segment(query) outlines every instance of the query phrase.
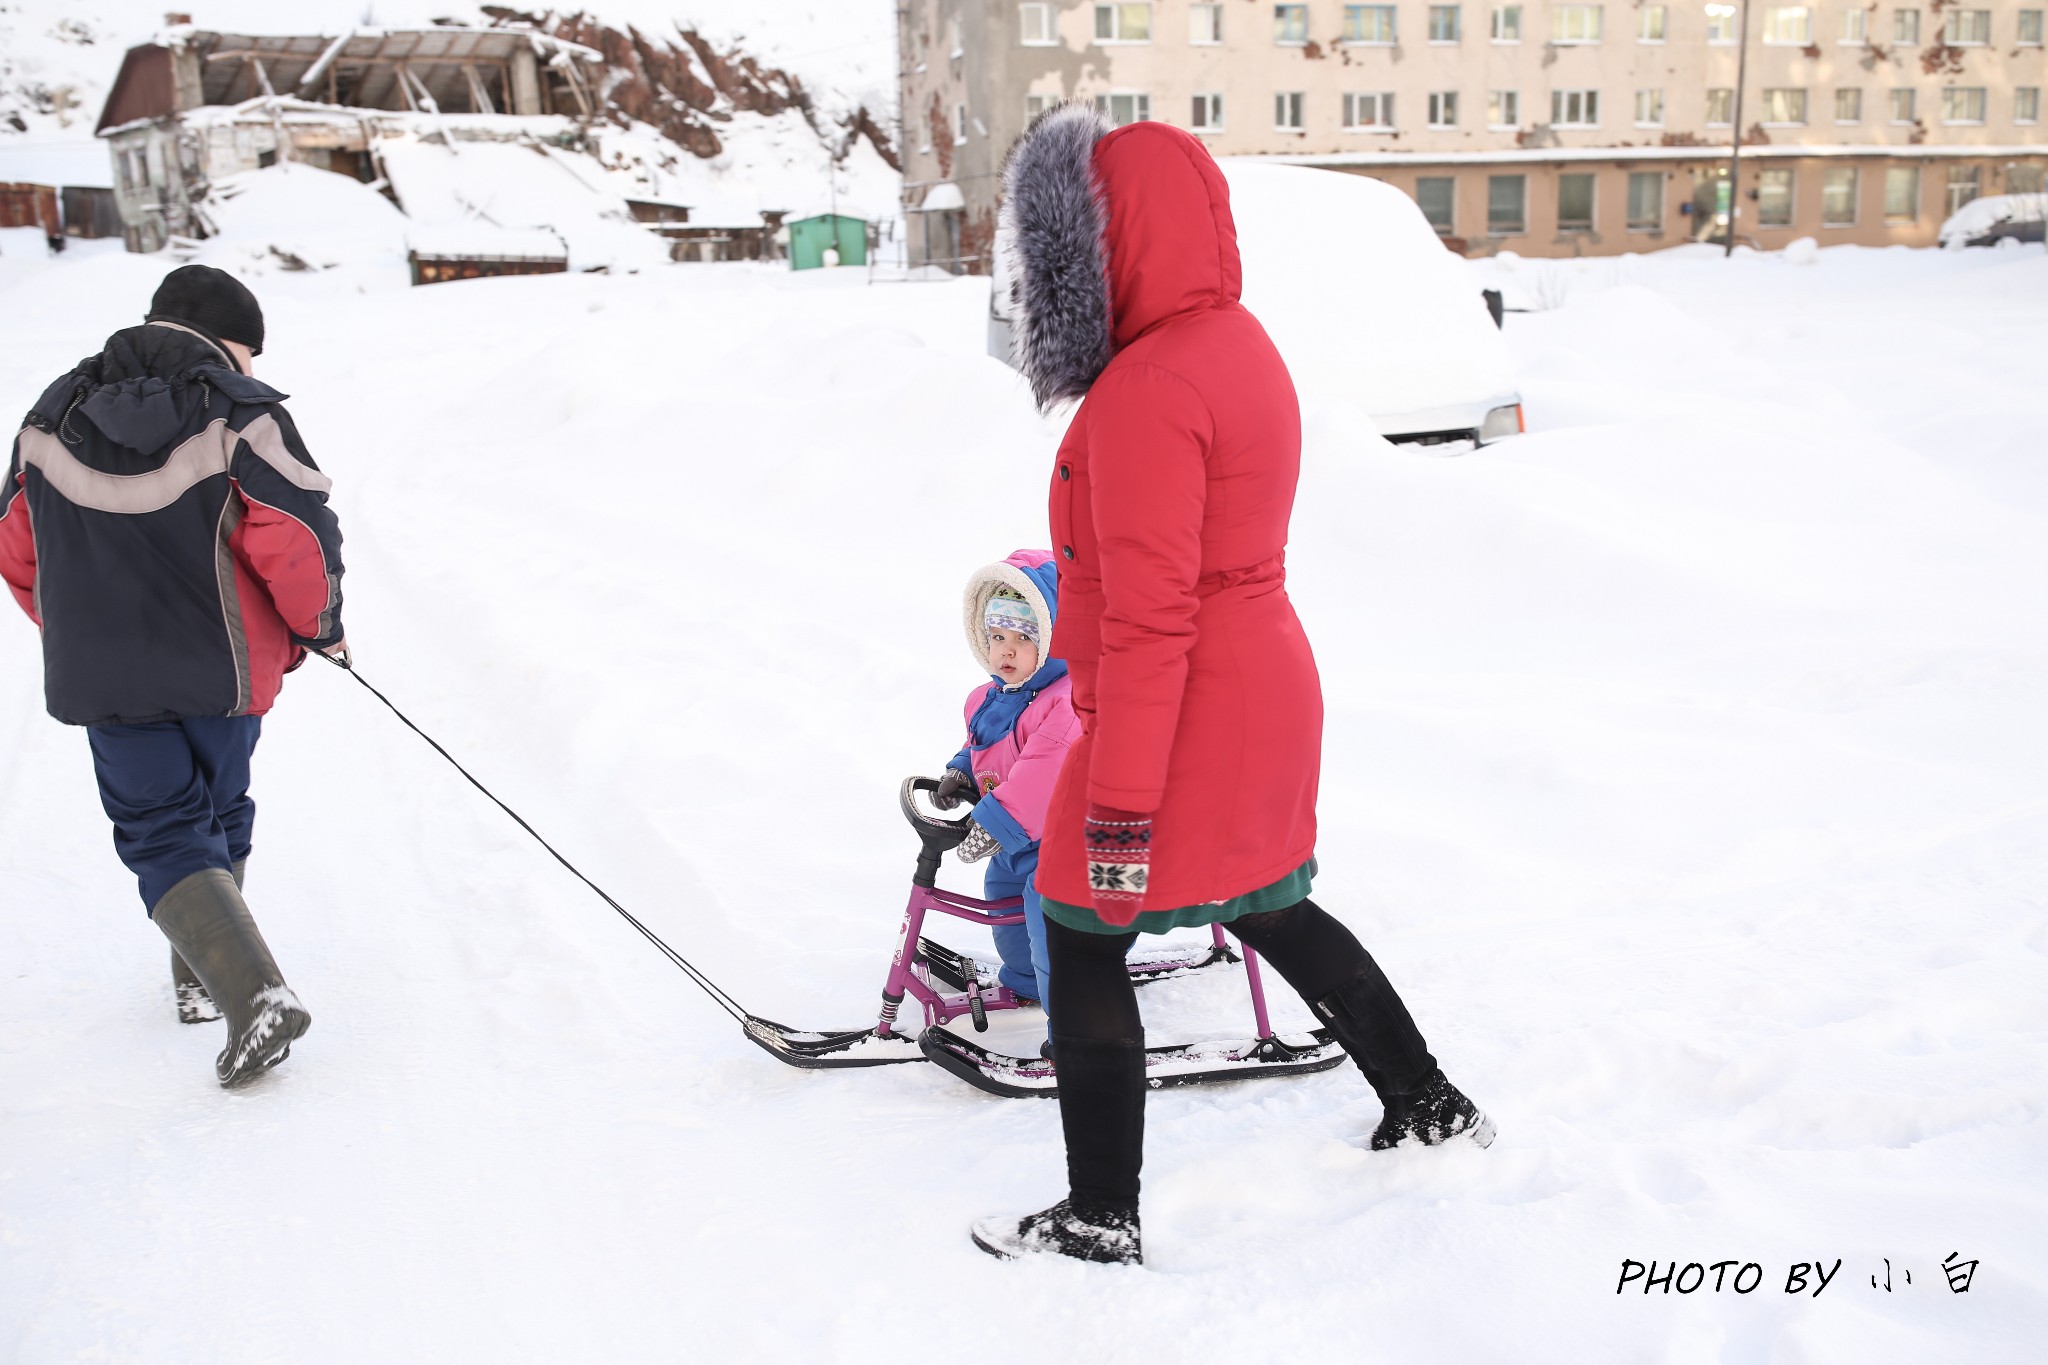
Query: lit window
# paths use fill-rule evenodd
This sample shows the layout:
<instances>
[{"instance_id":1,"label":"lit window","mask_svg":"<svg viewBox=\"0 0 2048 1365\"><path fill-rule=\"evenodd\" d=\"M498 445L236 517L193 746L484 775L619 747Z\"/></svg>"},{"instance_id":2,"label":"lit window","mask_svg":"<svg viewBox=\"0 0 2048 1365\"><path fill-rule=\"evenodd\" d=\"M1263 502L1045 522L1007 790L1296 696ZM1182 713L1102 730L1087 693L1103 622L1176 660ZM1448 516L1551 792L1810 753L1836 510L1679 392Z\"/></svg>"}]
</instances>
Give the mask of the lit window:
<instances>
[{"instance_id":1,"label":"lit window","mask_svg":"<svg viewBox=\"0 0 2048 1365\"><path fill-rule=\"evenodd\" d=\"M1628 179L1627 226L1632 231L1661 231L1663 223L1664 176L1662 172L1631 172Z\"/></svg>"},{"instance_id":2,"label":"lit window","mask_svg":"<svg viewBox=\"0 0 2048 1365\"><path fill-rule=\"evenodd\" d=\"M1918 45L1920 31L1920 11L1916 9L1902 9L1894 10L1893 41L1898 44L1907 45Z\"/></svg>"},{"instance_id":3,"label":"lit window","mask_svg":"<svg viewBox=\"0 0 2048 1365\"><path fill-rule=\"evenodd\" d=\"M1417 177L1415 198L1426 219L1439 235L1450 235L1454 229L1455 177Z\"/></svg>"},{"instance_id":4,"label":"lit window","mask_svg":"<svg viewBox=\"0 0 2048 1365\"><path fill-rule=\"evenodd\" d=\"M2016 87L2014 91L2014 122L2021 124L2033 124L2039 122L2040 94L2040 87Z\"/></svg>"},{"instance_id":5,"label":"lit window","mask_svg":"<svg viewBox=\"0 0 2048 1365\"><path fill-rule=\"evenodd\" d=\"M1736 44L1739 12L1735 5L1726 3L1710 3L1705 6L1707 21L1707 36L1709 44L1722 45Z\"/></svg>"},{"instance_id":6,"label":"lit window","mask_svg":"<svg viewBox=\"0 0 2048 1365\"><path fill-rule=\"evenodd\" d=\"M1497 43L1519 43L1522 39L1522 22L1523 8L1520 4L1493 8L1491 15L1491 40Z\"/></svg>"},{"instance_id":7,"label":"lit window","mask_svg":"<svg viewBox=\"0 0 2048 1365\"><path fill-rule=\"evenodd\" d=\"M1151 39L1152 4L1148 3L1100 3L1095 5L1095 37L1098 43L1149 43Z\"/></svg>"},{"instance_id":8,"label":"lit window","mask_svg":"<svg viewBox=\"0 0 2048 1365\"><path fill-rule=\"evenodd\" d=\"M1843 88L1835 91L1835 122L1839 124L1859 124L1862 117L1862 90L1858 88Z\"/></svg>"},{"instance_id":9,"label":"lit window","mask_svg":"<svg viewBox=\"0 0 2048 1365\"><path fill-rule=\"evenodd\" d=\"M1488 233L1496 235L1516 235L1526 231L1526 177L1518 174L1489 176L1488 185Z\"/></svg>"},{"instance_id":10,"label":"lit window","mask_svg":"<svg viewBox=\"0 0 2048 1365\"><path fill-rule=\"evenodd\" d=\"M1947 179L1947 193L1948 213L1952 215L1965 205L1981 195L1981 167L1954 165L1949 168Z\"/></svg>"},{"instance_id":11,"label":"lit window","mask_svg":"<svg viewBox=\"0 0 2048 1365\"><path fill-rule=\"evenodd\" d=\"M1601 42L1602 33L1602 5L1563 5L1552 10L1551 41L1557 44L1588 44Z\"/></svg>"},{"instance_id":12,"label":"lit window","mask_svg":"<svg viewBox=\"0 0 2048 1365\"><path fill-rule=\"evenodd\" d=\"M1839 45L1864 45L1868 40L1868 23L1870 11L1860 8L1851 8L1844 13L1842 33L1838 40Z\"/></svg>"},{"instance_id":13,"label":"lit window","mask_svg":"<svg viewBox=\"0 0 2048 1365\"><path fill-rule=\"evenodd\" d=\"M1148 92L1112 92L1095 97L1094 104L1098 111L1105 115L1114 126L1123 126L1137 122L1149 121L1151 117Z\"/></svg>"},{"instance_id":14,"label":"lit window","mask_svg":"<svg viewBox=\"0 0 2048 1365\"><path fill-rule=\"evenodd\" d=\"M1806 121L1806 90L1802 88L1768 88L1763 91L1763 110L1762 121L1767 125L1803 125Z\"/></svg>"},{"instance_id":15,"label":"lit window","mask_svg":"<svg viewBox=\"0 0 2048 1365\"><path fill-rule=\"evenodd\" d=\"M1394 127L1394 95L1390 92L1369 92L1365 93L1348 93L1343 96L1343 127L1352 130L1388 130Z\"/></svg>"},{"instance_id":16,"label":"lit window","mask_svg":"<svg viewBox=\"0 0 2048 1365\"><path fill-rule=\"evenodd\" d=\"M1054 20L1054 6L1049 3L1027 3L1020 6L1021 42L1028 46L1045 46L1056 45L1058 41Z\"/></svg>"},{"instance_id":17,"label":"lit window","mask_svg":"<svg viewBox=\"0 0 2048 1365\"><path fill-rule=\"evenodd\" d=\"M1785 168L1769 168L1759 171L1757 195L1759 225L1765 227L1789 227L1793 220L1793 171Z\"/></svg>"},{"instance_id":18,"label":"lit window","mask_svg":"<svg viewBox=\"0 0 2048 1365\"><path fill-rule=\"evenodd\" d=\"M1982 87L1945 88L1942 92L1942 121L1946 124L1980 124L1984 122L1987 104L1986 89Z\"/></svg>"},{"instance_id":19,"label":"lit window","mask_svg":"<svg viewBox=\"0 0 2048 1365\"><path fill-rule=\"evenodd\" d=\"M1641 43L1661 44L1666 41L1667 10L1665 5L1643 5L1638 11L1637 40Z\"/></svg>"},{"instance_id":20,"label":"lit window","mask_svg":"<svg viewBox=\"0 0 2048 1365\"><path fill-rule=\"evenodd\" d=\"M1564 173L1558 177L1558 229L1562 232L1588 232L1593 228L1596 175L1589 173Z\"/></svg>"},{"instance_id":21,"label":"lit window","mask_svg":"<svg viewBox=\"0 0 2048 1365\"><path fill-rule=\"evenodd\" d=\"M1944 31L1946 43L1955 46L1981 46L1989 43L1991 11L1979 9L1975 10L1950 10L1945 17Z\"/></svg>"},{"instance_id":22,"label":"lit window","mask_svg":"<svg viewBox=\"0 0 2048 1365\"><path fill-rule=\"evenodd\" d=\"M1853 167L1829 167L1824 171L1822 198L1822 226L1827 227L1853 227L1857 220L1857 204L1859 184L1859 171Z\"/></svg>"},{"instance_id":23,"label":"lit window","mask_svg":"<svg viewBox=\"0 0 2048 1365\"><path fill-rule=\"evenodd\" d=\"M1553 90L1551 124L1556 127L1598 127L1598 90Z\"/></svg>"},{"instance_id":24,"label":"lit window","mask_svg":"<svg viewBox=\"0 0 2048 1365\"><path fill-rule=\"evenodd\" d=\"M1308 42L1308 8L1306 4L1276 4L1274 8L1275 26L1275 42L1280 45L1303 46Z\"/></svg>"},{"instance_id":25,"label":"lit window","mask_svg":"<svg viewBox=\"0 0 2048 1365\"><path fill-rule=\"evenodd\" d=\"M1189 6L1189 43L1196 45L1217 45L1223 41L1223 5L1219 3L1199 3Z\"/></svg>"},{"instance_id":26,"label":"lit window","mask_svg":"<svg viewBox=\"0 0 2048 1365\"><path fill-rule=\"evenodd\" d=\"M1653 128L1662 126L1664 122L1664 91L1660 88L1635 91L1635 123L1637 127Z\"/></svg>"},{"instance_id":27,"label":"lit window","mask_svg":"<svg viewBox=\"0 0 2048 1365\"><path fill-rule=\"evenodd\" d=\"M1430 43L1445 44L1455 44L1461 39L1460 5L1430 5L1428 13L1428 39Z\"/></svg>"},{"instance_id":28,"label":"lit window","mask_svg":"<svg viewBox=\"0 0 2048 1365\"><path fill-rule=\"evenodd\" d=\"M1442 128L1455 126L1457 122L1457 95L1455 91L1431 92L1427 95L1428 116L1427 123L1432 127Z\"/></svg>"},{"instance_id":29,"label":"lit window","mask_svg":"<svg viewBox=\"0 0 2048 1365\"><path fill-rule=\"evenodd\" d=\"M1275 97L1275 127L1277 131L1300 132L1305 131L1305 92L1278 92Z\"/></svg>"},{"instance_id":30,"label":"lit window","mask_svg":"<svg viewBox=\"0 0 2048 1365\"><path fill-rule=\"evenodd\" d=\"M1909 88L1902 88L1889 91L1890 122L1908 125L1917 121L1917 92Z\"/></svg>"},{"instance_id":31,"label":"lit window","mask_svg":"<svg viewBox=\"0 0 2048 1365\"><path fill-rule=\"evenodd\" d=\"M1916 166L1893 166L1887 168L1885 183L1885 219L1891 223L1910 222L1917 220L1920 191L1920 169Z\"/></svg>"},{"instance_id":32,"label":"lit window","mask_svg":"<svg viewBox=\"0 0 2048 1365\"><path fill-rule=\"evenodd\" d=\"M1807 46L1812 42L1812 10L1806 7L1769 7L1764 12L1762 40L1767 45Z\"/></svg>"},{"instance_id":33,"label":"lit window","mask_svg":"<svg viewBox=\"0 0 2048 1365\"><path fill-rule=\"evenodd\" d=\"M1215 133L1224 130L1223 97L1221 93L1200 93L1192 96L1191 128L1199 132Z\"/></svg>"},{"instance_id":34,"label":"lit window","mask_svg":"<svg viewBox=\"0 0 2048 1365\"><path fill-rule=\"evenodd\" d=\"M1711 88L1706 91L1706 102L1705 123L1710 126L1730 126L1732 122L1733 94L1732 88Z\"/></svg>"},{"instance_id":35,"label":"lit window","mask_svg":"<svg viewBox=\"0 0 2048 1365\"><path fill-rule=\"evenodd\" d=\"M1496 90L1488 93L1488 123L1490 128L1498 130L1519 127L1519 111L1518 92L1513 90Z\"/></svg>"},{"instance_id":36,"label":"lit window","mask_svg":"<svg viewBox=\"0 0 2048 1365\"><path fill-rule=\"evenodd\" d=\"M1346 5L1342 40L1347 43L1375 45L1393 45L1397 40L1397 11L1395 5Z\"/></svg>"}]
</instances>

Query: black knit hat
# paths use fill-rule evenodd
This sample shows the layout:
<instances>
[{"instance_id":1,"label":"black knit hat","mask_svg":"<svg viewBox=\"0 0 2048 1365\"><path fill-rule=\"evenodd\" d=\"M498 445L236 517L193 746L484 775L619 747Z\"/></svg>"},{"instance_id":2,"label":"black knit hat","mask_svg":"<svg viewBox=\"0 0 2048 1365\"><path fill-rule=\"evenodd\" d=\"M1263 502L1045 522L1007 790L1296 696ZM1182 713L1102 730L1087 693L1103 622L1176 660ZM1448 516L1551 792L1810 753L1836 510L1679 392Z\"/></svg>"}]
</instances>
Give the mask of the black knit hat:
<instances>
[{"instance_id":1,"label":"black knit hat","mask_svg":"<svg viewBox=\"0 0 2048 1365\"><path fill-rule=\"evenodd\" d=\"M264 323L261 309L253 293L233 275L209 266L190 264L175 269L164 278L153 298L145 322L179 322L216 338L247 345L253 355L263 354Z\"/></svg>"}]
</instances>

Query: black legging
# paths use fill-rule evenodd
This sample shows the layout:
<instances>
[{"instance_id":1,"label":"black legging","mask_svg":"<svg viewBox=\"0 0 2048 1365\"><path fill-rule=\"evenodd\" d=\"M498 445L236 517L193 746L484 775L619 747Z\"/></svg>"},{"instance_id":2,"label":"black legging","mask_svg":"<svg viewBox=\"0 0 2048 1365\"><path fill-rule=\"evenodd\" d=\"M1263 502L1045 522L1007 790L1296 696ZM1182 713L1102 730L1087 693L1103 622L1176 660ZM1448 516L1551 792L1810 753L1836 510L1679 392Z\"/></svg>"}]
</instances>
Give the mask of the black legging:
<instances>
[{"instance_id":1,"label":"black legging","mask_svg":"<svg viewBox=\"0 0 2048 1365\"><path fill-rule=\"evenodd\" d=\"M1047 920L1052 1029L1071 1195L1077 1202L1135 1209L1138 1194L1144 1107L1143 1025L1124 959L1137 934L1104 934L1074 930ZM1437 1066L1411 1016L1381 969L1349 929L1306 898L1285 909L1240 917L1225 926L1266 960L1329 1024L1380 1096L1413 1091L1425 1082Z\"/></svg>"}]
</instances>

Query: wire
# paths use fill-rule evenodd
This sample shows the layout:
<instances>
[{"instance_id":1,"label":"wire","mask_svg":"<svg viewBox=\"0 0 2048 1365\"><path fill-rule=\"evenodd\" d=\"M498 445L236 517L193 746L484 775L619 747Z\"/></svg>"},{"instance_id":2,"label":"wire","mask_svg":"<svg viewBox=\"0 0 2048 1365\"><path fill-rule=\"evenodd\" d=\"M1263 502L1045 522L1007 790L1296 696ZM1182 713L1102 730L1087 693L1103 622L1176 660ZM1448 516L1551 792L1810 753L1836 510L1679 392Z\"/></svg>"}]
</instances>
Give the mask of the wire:
<instances>
[{"instance_id":1,"label":"wire","mask_svg":"<svg viewBox=\"0 0 2048 1365\"><path fill-rule=\"evenodd\" d=\"M643 923L549 843L533 826L477 779L441 745L402 712L389 698L357 672L345 653L340 658L318 651L311 651L341 669L379 700L401 723L414 732L482 794L506 814L554 858L632 926L736 1020L745 1025L751 1017L735 999Z\"/></svg>"}]
</instances>

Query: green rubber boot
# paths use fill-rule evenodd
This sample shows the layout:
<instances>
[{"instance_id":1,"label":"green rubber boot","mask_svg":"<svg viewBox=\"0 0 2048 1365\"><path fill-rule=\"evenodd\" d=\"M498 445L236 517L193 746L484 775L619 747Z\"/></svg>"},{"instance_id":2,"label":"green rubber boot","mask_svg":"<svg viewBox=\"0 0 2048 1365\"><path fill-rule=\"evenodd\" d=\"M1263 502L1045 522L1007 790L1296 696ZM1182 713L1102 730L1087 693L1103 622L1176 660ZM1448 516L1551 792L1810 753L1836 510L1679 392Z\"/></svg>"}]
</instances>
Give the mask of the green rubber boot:
<instances>
[{"instance_id":1,"label":"green rubber boot","mask_svg":"<svg viewBox=\"0 0 2048 1365\"><path fill-rule=\"evenodd\" d=\"M195 1024L219 1020L222 1016L203 984L175 948L171 950L172 973L178 1018L182 1023ZM247 863L245 859L233 864L231 875L238 891L244 887Z\"/></svg>"},{"instance_id":2,"label":"green rubber boot","mask_svg":"<svg viewBox=\"0 0 2048 1365\"><path fill-rule=\"evenodd\" d=\"M228 1042L216 1061L217 1078L225 1088L242 1084L285 1059L292 1043L310 1028L310 1016L284 981L229 872L209 868L181 880L155 906L151 916L228 1021Z\"/></svg>"}]
</instances>

